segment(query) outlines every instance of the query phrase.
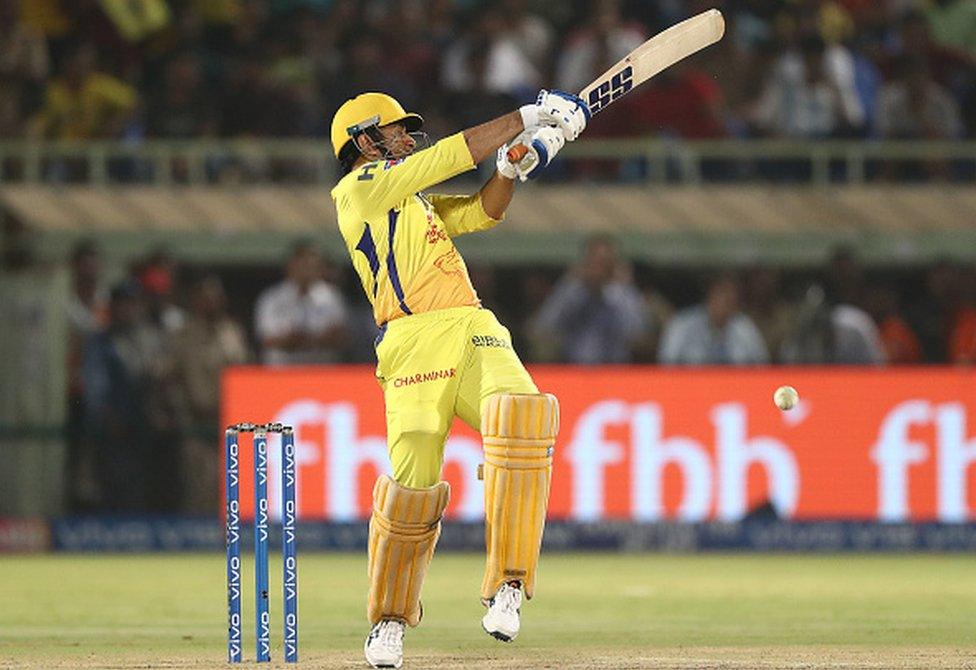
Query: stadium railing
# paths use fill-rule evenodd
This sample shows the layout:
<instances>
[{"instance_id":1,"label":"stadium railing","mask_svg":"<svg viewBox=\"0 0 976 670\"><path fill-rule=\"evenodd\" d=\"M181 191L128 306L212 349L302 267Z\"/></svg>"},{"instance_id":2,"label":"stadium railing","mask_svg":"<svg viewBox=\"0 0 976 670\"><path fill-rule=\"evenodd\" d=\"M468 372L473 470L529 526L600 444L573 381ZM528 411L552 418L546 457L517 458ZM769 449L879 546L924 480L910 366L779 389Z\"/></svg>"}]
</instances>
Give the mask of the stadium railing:
<instances>
[{"instance_id":1,"label":"stadium railing","mask_svg":"<svg viewBox=\"0 0 976 670\"><path fill-rule=\"evenodd\" d=\"M916 175L927 176L925 165L939 164L941 169L930 171L960 181L976 181L976 142L873 141L847 140L816 141L752 140L683 141L653 137L640 138L586 139L567 146L562 154L561 167L552 171L552 179L570 177L578 164L584 168L574 174L594 175L594 164L605 163L595 174L636 183L686 183L782 180L814 184L843 183L858 184L886 178L885 166L895 163L912 166ZM296 139L242 139L238 140L41 142L21 140L0 142L0 183L62 183L101 185L123 183L162 185L174 184L275 183L329 184L335 182L337 168L327 141Z\"/></svg>"}]
</instances>

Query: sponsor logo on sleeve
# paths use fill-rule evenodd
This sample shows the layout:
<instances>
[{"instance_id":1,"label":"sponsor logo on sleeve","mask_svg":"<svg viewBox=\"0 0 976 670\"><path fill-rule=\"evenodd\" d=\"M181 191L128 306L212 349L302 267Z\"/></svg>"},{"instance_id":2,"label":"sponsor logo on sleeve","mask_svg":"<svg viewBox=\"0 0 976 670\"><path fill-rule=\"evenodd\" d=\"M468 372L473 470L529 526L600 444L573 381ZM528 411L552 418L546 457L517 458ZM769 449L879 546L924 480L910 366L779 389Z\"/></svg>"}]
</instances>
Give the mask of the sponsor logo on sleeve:
<instances>
[{"instance_id":1,"label":"sponsor logo on sleeve","mask_svg":"<svg viewBox=\"0 0 976 670\"><path fill-rule=\"evenodd\" d=\"M488 347L508 349L512 348L509 342L501 338L491 335L475 335L470 339L474 347Z\"/></svg>"}]
</instances>

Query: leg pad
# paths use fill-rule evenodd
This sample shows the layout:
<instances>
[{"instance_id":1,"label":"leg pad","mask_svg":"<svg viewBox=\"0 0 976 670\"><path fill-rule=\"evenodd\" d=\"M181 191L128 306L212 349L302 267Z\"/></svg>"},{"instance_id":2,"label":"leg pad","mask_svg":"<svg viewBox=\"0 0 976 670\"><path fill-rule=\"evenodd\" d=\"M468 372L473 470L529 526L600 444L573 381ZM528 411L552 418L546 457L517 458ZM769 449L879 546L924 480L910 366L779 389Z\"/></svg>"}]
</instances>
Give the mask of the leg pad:
<instances>
[{"instance_id":1,"label":"leg pad","mask_svg":"<svg viewBox=\"0 0 976 670\"><path fill-rule=\"evenodd\" d=\"M406 488L384 474L377 479L373 493L373 510L369 526L368 564L369 588L367 615L371 625L385 618L397 619L416 627L421 617L420 591L440 532L440 521L448 503L450 490L446 481L427 488Z\"/></svg>"},{"instance_id":2,"label":"leg pad","mask_svg":"<svg viewBox=\"0 0 976 670\"><path fill-rule=\"evenodd\" d=\"M488 399L483 407L481 424L485 455L484 468L487 561L481 596L486 600L493 596L503 582L521 580L527 599L534 594L535 577L548 503L552 465L552 455L559 422L558 403L552 394L497 394Z\"/></svg>"}]
</instances>

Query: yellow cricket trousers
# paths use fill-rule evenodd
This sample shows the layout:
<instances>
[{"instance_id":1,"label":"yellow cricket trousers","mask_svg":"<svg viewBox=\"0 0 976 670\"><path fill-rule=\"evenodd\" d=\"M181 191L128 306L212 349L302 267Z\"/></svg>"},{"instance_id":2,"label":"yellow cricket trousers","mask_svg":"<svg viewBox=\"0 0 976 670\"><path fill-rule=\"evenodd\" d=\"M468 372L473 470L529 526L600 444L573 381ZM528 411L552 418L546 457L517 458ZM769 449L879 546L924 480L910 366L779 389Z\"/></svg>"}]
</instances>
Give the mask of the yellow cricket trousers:
<instances>
[{"instance_id":1,"label":"yellow cricket trousers","mask_svg":"<svg viewBox=\"0 0 976 670\"><path fill-rule=\"evenodd\" d=\"M481 404L495 393L538 393L537 388L512 347L510 333L489 310L472 307L457 307L402 317L389 323L376 349L378 362L376 375L384 392L389 453L395 480L404 486L415 488L429 487L440 481L445 443L454 417L458 416L475 430L480 430Z\"/></svg>"}]
</instances>

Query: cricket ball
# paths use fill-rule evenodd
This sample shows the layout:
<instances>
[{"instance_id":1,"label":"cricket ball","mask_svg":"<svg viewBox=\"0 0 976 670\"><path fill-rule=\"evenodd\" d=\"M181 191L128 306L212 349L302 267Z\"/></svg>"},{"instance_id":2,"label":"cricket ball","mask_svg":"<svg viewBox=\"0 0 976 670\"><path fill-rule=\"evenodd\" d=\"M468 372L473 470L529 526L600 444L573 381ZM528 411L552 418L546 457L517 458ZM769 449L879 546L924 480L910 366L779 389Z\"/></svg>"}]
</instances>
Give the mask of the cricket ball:
<instances>
[{"instance_id":1,"label":"cricket ball","mask_svg":"<svg viewBox=\"0 0 976 670\"><path fill-rule=\"evenodd\" d=\"M785 385L780 387L774 392L773 397L774 403L779 409L784 411L792 409L797 403L799 399L798 392L791 386Z\"/></svg>"}]
</instances>

